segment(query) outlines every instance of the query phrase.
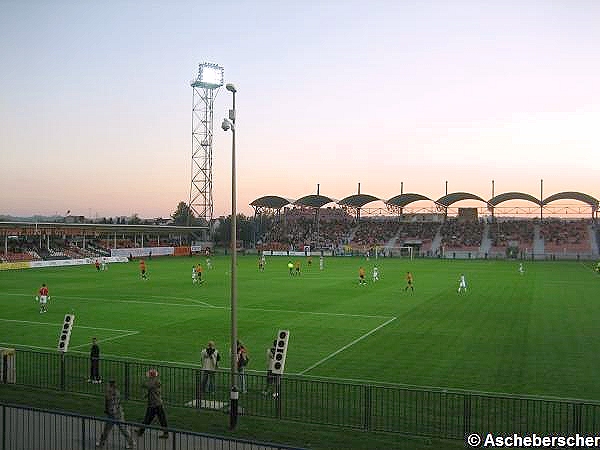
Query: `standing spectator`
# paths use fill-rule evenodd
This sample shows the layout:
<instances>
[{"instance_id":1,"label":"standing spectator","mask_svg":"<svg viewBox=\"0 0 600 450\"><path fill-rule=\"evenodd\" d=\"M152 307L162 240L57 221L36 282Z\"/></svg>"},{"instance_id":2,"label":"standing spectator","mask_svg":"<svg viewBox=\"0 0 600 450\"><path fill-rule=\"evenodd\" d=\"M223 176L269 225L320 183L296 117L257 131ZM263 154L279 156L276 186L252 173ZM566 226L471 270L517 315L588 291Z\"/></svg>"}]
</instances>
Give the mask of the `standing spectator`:
<instances>
[{"instance_id":1,"label":"standing spectator","mask_svg":"<svg viewBox=\"0 0 600 450\"><path fill-rule=\"evenodd\" d=\"M201 354L202 372L201 391L204 393L215 391L215 372L218 367L218 364L220 360L220 355L217 349L216 349L214 341L209 341L206 348L202 350Z\"/></svg>"},{"instance_id":2,"label":"standing spectator","mask_svg":"<svg viewBox=\"0 0 600 450\"><path fill-rule=\"evenodd\" d=\"M122 422L124 419L124 413L121 404L120 393L114 380L110 380L105 393L105 413L110 420L105 422L103 431L101 435L100 440L96 442L96 447L100 448L104 446L110 432L116 423L120 431L127 440L126 448L130 450L134 446L132 434L129 431L126 425Z\"/></svg>"},{"instance_id":3,"label":"standing spectator","mask_svg":"<svg viewBox=\"0 0 600 450\"><path fill-rule=\"evenodd\" d=\"M92 345L90 351L90 377L87 381L96 384L102 382L99 372L100 349L96 337L92 337Z\"/></svg>"},{"instance_id":4,"label":"standing spectator","mask_svg":"<svg viewBox=\"0 0 600 450\"><path fill-rule=\"evenodd\" d=\"M161 395L161 383L159 379L159 372L155 369L150 369L146 374L148 380L144 383L144 387L147 391L147 409L142 423L146 425L150 424L157 415L161 427L168 428L166 415L164 411ZM169 437L168 431L164 430L159 437L165 439ZM137 435L142 436L146 428L142 427L137 430Z\"/></svg>"},{"instance_id":5,"label":"standing spectator","mask_svg":"<svg viewBox=\"0 0 600 450\"><path fill-rule=\"evenodd\" d=\"M278 341L274 340L272 347L268 348L266 352L267 364L267 372L266 387L264 392L263 390L263 395L271 395L275 398L277 398L279 394L279 376L272 371L274 361L277 342Z\"/></svg>"},{"instance_id":6,"label":"standing spectator","mask_svg":"<svg viewBox=\"0 0 600 450\"><path fill-rule=\"evenodd\" d=\"M248 364L249 360L248 353L246 347L238 339L237 344L237 365L240 382L240 388L243 393L247 393L247 381L245 372L245 368Z\"/></svg>"}]
</instances>

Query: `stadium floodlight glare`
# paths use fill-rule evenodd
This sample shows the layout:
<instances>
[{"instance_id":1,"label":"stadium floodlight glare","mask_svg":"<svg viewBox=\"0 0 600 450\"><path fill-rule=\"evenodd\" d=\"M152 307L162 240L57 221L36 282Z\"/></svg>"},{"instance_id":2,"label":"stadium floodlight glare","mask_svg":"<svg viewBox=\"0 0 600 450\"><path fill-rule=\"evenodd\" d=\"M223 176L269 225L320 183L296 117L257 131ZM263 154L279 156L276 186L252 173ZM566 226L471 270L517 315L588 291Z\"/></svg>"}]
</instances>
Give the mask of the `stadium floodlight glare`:
<instances>
[{"instance_id":1,"label":"stadium floodlight glare","mask_svg":"<svg viewBox=\"0 0 600 450\"><path fill-rule=\"evenodd\" d=\"M208 63L200 63L199 68L198 75L196 79L191 81L191 86L195 87L199 87L211 89L219 88L223 85L224 77L224 68L216 64Z\"/></svg>"}]
</instances>

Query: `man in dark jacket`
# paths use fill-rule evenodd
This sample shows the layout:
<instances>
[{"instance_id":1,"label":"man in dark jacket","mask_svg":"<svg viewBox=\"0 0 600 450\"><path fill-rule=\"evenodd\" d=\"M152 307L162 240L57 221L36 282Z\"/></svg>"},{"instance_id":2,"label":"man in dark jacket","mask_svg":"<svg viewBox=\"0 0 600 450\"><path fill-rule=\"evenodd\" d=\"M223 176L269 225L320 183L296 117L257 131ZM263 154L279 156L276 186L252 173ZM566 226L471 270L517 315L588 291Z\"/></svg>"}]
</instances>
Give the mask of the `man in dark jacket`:
<instances>
[{"instance_id":1,"label":"man in dark jacket","mask_svg":"<svg viewBox=\"0 0 600 450\"><path fill-rule=\"evenodd\" d=\"M142 423L146 425L150 424L157 415L161 427L168 428L166 415L164 411L161 395L161 384L159 378L159 372L155 369L150 369L147 373L147 380L144 384L144 386L147 391L147 409ZM165 439L169 437L168 431L164 430L162 434L158 437ZM145 428L141 427L137 432L138 436L143 436Z\"/></svg>"},{"instance_id":2,"label":"man in dark jacket","mask_svg":"<svg viewBox=\"0 0 600 450\"><path fill-rule=\"evenodd\" d=\"M99 373L100 349L95 336L92 340L92 345L90 351L90 378L87 382L96 383L101 383L101 379Z\"/></svg>"}]
</instances>

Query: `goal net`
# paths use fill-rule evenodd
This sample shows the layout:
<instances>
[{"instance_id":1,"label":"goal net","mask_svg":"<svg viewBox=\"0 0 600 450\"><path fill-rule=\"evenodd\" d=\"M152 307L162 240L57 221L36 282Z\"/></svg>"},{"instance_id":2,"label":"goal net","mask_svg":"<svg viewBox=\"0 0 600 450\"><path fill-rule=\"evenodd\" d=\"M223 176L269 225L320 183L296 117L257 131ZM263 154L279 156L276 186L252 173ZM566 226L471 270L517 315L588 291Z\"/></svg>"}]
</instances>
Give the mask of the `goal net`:
<instances>
[{"instance_id":1,"label":"goal net","mask_svg":"<svg viewBox=\"0 0 600 450\"><path fill-rule=\"evenodd\" d=\"M394 246L386 248L386 255L391 257L402 258L413 260L414 254L414 247L410 246Z\"/></svg>"}]
</instances>

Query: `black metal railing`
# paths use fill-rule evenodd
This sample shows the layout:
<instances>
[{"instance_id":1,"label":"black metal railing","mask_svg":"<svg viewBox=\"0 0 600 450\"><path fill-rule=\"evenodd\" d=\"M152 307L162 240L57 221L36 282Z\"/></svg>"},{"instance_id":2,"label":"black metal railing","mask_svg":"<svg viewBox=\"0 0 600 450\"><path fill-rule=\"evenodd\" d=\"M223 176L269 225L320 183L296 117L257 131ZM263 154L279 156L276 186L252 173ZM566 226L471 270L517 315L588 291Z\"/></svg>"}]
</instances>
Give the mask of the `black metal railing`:
<instances>
[{"instance_id":1,"label":"black metal railing","mask_svg":"<svg viewBox=\"0 0 600 450\"><path fill-rule=\"evenodd\" d=\"M25 449L48 450L79 450L94 449L102 433L105 423L112 421L106 418L101 418L7 404L0 402L0 450L21 450ZM140 424L132 422L118 422L133 438L140 448L157 448L153 443L164 441L160 448L171 450L193 450L202 448L236 450L303 450L297 448L262 442L224 437L173 429L164 429L145 425L145 431L142 437L136 436L135 431ZM127 440L119 431L119 426L113 426L104 443L106 448L126 448ZM158 436L166 431L168 435L167 439L162 439Z\"/></svg>"},{"instance_id":2,"label":"black metal railing","mask_svg":"<svg viewBox=\"0 0 600 450\"><path fill-rule=\"evenodd\" d=\"M240 392L239 408L242 415L275 418L306 423L315 423L371 431L379 431L462 440L464 436L473 433L600 434L600 402L421 388L375 385L318 379L312 377L284 376L269 385L265 375L253 372L246 374L247 392ZM163 399L166 404L227 411L230 393L229 371L215 372L215 389L211 392L202 392L200 383L201 371L195 368L163 364L159 365L129 360L112 360L102 359L100 372L105 379L116 379L124 399L143 401L145 393L143 385L148 368L158 368L161 378ZM80 393L103 395L103 385L88 382L89 358L84 355L47 353L28 350L18 350L16 356L16 382L21 385Z\"/></svg>"}]
</instances>

